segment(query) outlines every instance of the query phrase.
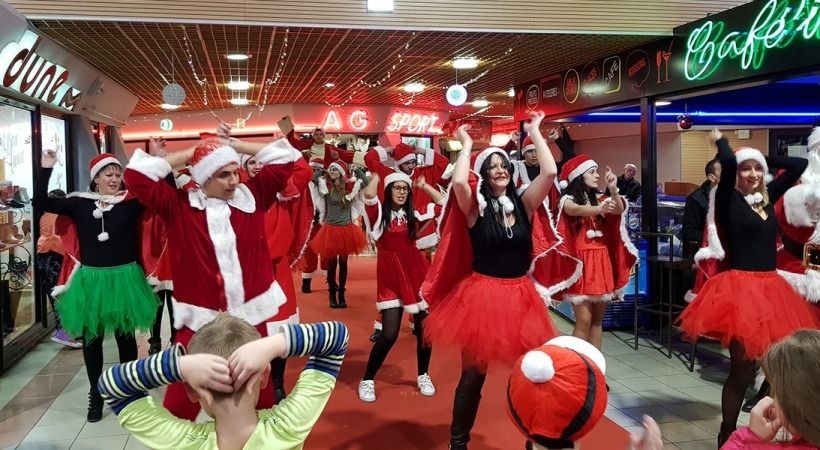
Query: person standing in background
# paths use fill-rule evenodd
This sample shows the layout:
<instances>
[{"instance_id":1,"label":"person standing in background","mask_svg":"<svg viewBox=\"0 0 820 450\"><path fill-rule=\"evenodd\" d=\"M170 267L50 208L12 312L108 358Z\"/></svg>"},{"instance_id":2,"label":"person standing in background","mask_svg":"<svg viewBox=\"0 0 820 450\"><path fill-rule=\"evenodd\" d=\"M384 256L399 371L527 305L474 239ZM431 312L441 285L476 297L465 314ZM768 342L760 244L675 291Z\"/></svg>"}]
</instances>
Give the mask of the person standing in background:
<instances>
[{"instance_id":1,"label":"person standing in background","mask_svg":"<svg viewBox=\"0 0 820 450\"><path fill-rule=\"evenodd\" d=\"M691 258L700 246L705 225L709 202L709 194L712 188L716 187L721 175L721 165L719 160L713 159L706 164L705 168L706 180L698 189L694 191L687 197L684 208L682 234L684 245L684 257Z\"/></svg>"},{"instance_id":2,"label":"person standing in background","mask_svg":"<svg viewBox=\"0 0 820 450\"><path fill-rule=\"evenodd\" d=\"M628 202L635 203L641 194L641 185L635 178L637 171L637 167L633 164L629 163L625 165L623 174L617 178L617 185L620 195L627 198Z\"/></svg>"}]
</instances>

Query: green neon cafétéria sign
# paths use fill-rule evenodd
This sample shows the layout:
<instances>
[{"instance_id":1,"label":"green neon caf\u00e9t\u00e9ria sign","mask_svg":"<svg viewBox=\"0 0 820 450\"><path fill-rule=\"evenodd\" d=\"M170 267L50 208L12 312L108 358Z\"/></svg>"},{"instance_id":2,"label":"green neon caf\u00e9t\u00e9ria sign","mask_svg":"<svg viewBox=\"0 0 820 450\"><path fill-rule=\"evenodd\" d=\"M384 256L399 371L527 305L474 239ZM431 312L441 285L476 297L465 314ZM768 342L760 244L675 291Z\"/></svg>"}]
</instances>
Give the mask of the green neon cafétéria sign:
<instances>
[{"instance_id":1,"label":"green neon caf\u00e9t\u00e9ria sign","mask_svg":"<svg viewBox=\"0 0 820 450\"><path fill-rule=\"evenodd\" d=\"M768 51L789 48L796 40L820 42L820 0L800 0L795 6L793 0L768 0L762 7L752 22L748 30L728 30L725 22L708 20L691 32L688 36L684 63L685 77L691 81L708 79L723 64L735 59L742 69L755 71L762 67Z\"/></svg>"}]
</instances>

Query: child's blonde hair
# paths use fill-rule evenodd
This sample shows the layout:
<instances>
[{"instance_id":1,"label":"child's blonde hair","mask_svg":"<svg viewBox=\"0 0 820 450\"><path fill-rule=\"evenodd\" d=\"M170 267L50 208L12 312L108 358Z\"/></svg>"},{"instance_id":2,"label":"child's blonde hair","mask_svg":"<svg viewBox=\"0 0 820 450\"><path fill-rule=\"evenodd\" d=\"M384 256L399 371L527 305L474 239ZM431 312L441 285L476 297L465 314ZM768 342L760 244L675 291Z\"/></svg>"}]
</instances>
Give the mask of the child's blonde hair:
<instances>
[{"instance_id":1,"label":"child's blonde hair","mask_svg":"<svg viewBox=\"0 0 820 450\"><path fill-rule=\"evenodd\" d=\"M762 361L762 366L771 388L772 395L780 406L784 421L788 424L791 429L813 445L820 445L820 422L817 418L820 414L820 330L807 330L799 330L771 347Z\"/></svg>"},{"instance_id":2,"label":"child's blonde hair","mask_svg":"<svg viewBox=\"0 0 820 450\"><path fill-rule=\"evenodd\" d=\"M260 339L261 336L257 329L244 320L223 312L219 314L211 321L198 330L191 339L187 348L188 354L204 353L217 355L227 360L238 348L247 343Z\"/></svg>"}]
</instances>

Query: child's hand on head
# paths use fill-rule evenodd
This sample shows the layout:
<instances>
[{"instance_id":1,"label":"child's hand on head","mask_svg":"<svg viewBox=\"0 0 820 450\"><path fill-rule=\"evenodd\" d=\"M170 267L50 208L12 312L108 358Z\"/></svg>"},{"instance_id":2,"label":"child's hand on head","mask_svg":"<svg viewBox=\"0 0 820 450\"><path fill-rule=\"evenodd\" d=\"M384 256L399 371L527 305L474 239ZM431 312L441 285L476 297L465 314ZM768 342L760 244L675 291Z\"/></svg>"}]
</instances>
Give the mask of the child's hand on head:
<instances>
[{"instance_id":1,"label":"child's hand on head","mask_svg":"<svg viewBox=\"0 0 820 450\"><path fill-rule=\"evenodd\" d=\"M271 360L284 354L284 340L282 335L274 335L269 337L246 343L235 351L230 357L228 361L229 366L234 388L237 392L244 386L246 386L249 394L255 385L259 383L267 368L269 367Z\"/></svg>"},{"instance_id":2,"label":"child's hand on head","mask_svg":"<svg viewBox=\"0 0 820 450\"><path fill-rule=\"evenodd\" d=\"M179 359L180 372L184 381L208 404L212 403L213 399L211 391L230 393L234 392L233 384L228 363L225 359L215 355L207 354L195 354L191 355L184 355Z\"/></svg>"},{"instance_id":3,"label":"child's hand on head","mask_svg":"<svg viewBox=\"0 0 820 450\"><path fill-rule=\"evenodd\" d=\"M751 412L749 422L749 427L754 434L758 436L761 440L768 442L773 440L779 430L783 425L782 421L775 407L774 401L771 397L767 396L758 402Z\"/></svg>"}]
</instances>

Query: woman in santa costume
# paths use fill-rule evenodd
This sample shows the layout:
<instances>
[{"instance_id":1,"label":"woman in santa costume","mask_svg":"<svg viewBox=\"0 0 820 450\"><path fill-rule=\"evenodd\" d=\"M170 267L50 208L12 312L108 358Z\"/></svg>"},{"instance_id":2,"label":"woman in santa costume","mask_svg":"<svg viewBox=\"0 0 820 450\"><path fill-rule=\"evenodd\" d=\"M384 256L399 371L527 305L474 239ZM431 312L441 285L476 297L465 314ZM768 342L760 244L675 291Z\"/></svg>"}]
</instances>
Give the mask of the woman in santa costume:
<instances>
[{"instance_id":1,"label":"woman in santa costume","mask_svg":"<svg viewBox=\"0 0 820 450\"><path fill-rule=\"evenodd\" d=\"M472 141L465 125L457 129L463 148L458 157L441 224L442 229L439 247L422 288L422 297L431 307L424 325L424 338L433 344L458 346L462 355L462 373L455 395L451 428L450 449L466 449L477 412L488 365L492 362L512 363L528 350L542 344L556 334L546 306L529 274L540 255L556 245L557 239L551 232L543 202L556 174L555 163L538 128L545 114L537 112L526 127L537 147L541 173L519 197L511 180L510 163L504 150L492 146L471 156Z\"/></svg>"},{"instance_id":2,"label":"woman in santa costume","mask_svg":"<svg viewBox=\"0 0 820 450\"><path fill-rule=\"evenodd\" d=\"M623 290L629 282L631 270L637 260L637 250L628 237L625 226L626 202L617 194L617 178L608 167L604 180L612 193L612 197L598 195L599 176L597 163L586 155L580 155L569 160L562 166L560 183L566 190L558 206L557 228L563 239L564 252L581 262L581 272L577 280L558 296L572 303L575 319L573 335L589 342L600 349L602 344L602 320L609 302L622 299Z\"/></svg>"},{"instance_id":3,"label":"woman in santa costume","mask_svg":"<svg viewBox=\"0 0 820 450\"><path fill-rule=\"evenodd\" d=\"M403 312L413 315L417 342L416 352L418 368L417 385L422 396L432 396L436 391L428 374L432 348L423 342L423 323L428 305L418 295L427 272L429 264L423 253L416 246L418 232L423 223L413 206L412 179L402 172L394 172L386 176L383 193L379 193L380 179L379 174L374 174L365 190L366 224L371 236L376 243L378 255L377 266L377 294L376 305L381 315L382 331L378 334L370 354L364 375L359 385L359 398L368 403L376 400L374 378L398 337ZM416 182L419 188L425 189L429 196L437 201L442 198L441 194L421 177Z\"/></svg>"},{"instance_id":4,"label":"woman in santa costume","mask_svg":"<svg viewBox=\"0 0 820 450\"><path fill-rule=\"evenodd\" d=\"M367 240L363 230L354 221L355 210L354 204L361 201L358 197L363 182L362 178L353 176L345 162L339 160L331 163L325 173L317 173L316 180L319 194L323 197L325 208L325 217L320 229L309 245L322 259L327 261L328 269L327 278L329 293L329 303L331 308L346 308L345 288L348 271L348 257L362 252L367 249ZM337 266L339 270L338 283L335 275Z\"/></svg>"},{"instance_id":5,"label":"woman in santa costume","mask_svg":"<svg viewBox=\"0 0 820 450\"><path fill-rule=\"evenodd\" d=\"M149 156L140 150L135 152L125 171L125 178L129 187L145 206L165 220L173 269L175 325L177 329L176 342L186 345L195 332L219 313L225 311L254 325L263 336L274 330L269 324L286 302L286 296L274 276L274 270L265 239L265 216L292 175L294 161L303 156L283 139L268 144L242 142L232 138L202 142L192 149L172 153L163 158ZM182 384L173 384L166 391L164 406L176 416L193 420L199 411L199 405L189 400ZM189 160L191 177L198 187L190 190L177 189L160 181L175 167L185 165ZM237 150L255 157L264 167L254 178L244 183L239 182L240 159ZM260 394L259 408L268 408L274 404L273 386L269 383Z\"/></svg>"},{"instance_id":6,"label":"woman in santa costume","mask_svg":"<svg viewBox=\"0 0 820 450\"><path fill-rule=\"evenodd\" d=\"M66 283L55 288L56 306L64 330L73 337L83 337L83 355L90 385L87 420L94 423L101 419L103 402L97 389L97 383L102 371L103 357L102 346L105 335L114 335L118 346L120 363L137 359L137 345L134 335L136 330L150 331L156 315L157 300L138 261L140 257L140 223L145 209L137 199L122 189L122 168L120 163L111 153L103 153L94 158L90 163L91 192L75 192L64 198L49 198L47 192L52 168L56 161L56 153L50 150L42 155L41 170L36 180L34 201L41 210L69 218L77 233L71 233L77 239L79 255L72 251L68 244L65 270L71 271ZM64 238L70 233L61 233Z\"/></svg>"},{"instance_id":7,"label":"woman in santa costume","mask_svg":"<svg viewBox=\"0 0 820 450\"><path fill-rule=\"evenodd\" d=\"M710 136L717 145L722 171L718 187L712 190L707 218L706 245L694 257L699 265L718 259L727 270L711 275L679 318L680 329L691 339L706 336L716 339L729 348L731 365L729 375L723 387L722 400L722 423L718 441L720 447L735 429L745 392L755 375L755 361L765 354L770 345L798 329L818 327L818 321L809 305L776 271L776 260L778 227L773 206L799 178L808 163L804 158L772 157L764 158L759 150L743 147L734 153L719 131L715 130ZM769 182L768 164L785 169L777 178Z\"/></svg>"},{"instance_id":8,"label":"woman in santa costume","mask_svg":"<svg viewBox=\"0 0 820 450\"><path fill-rule=\"evenodd\" d=\"M318 233L325 218L325 203L324 198L320 193L318 187L318 180L324 168L323 160L317 157L311 159L309 165L313 172L313 176L308 185L308 191L311 199L312 209L310 212L313 218L311 227L309 231L307 246L305 245L299 259L297 260L295 268L301 272L302 280L302 285L301 289L302 293L312 293L311 283L313 278L320 273L327 270L327 261L322 260L320 266L319 256L311 247L310 243Z\"/></svg>"}]
</instances>

